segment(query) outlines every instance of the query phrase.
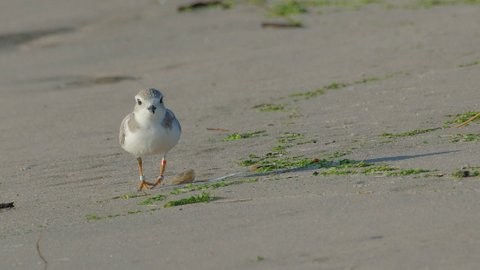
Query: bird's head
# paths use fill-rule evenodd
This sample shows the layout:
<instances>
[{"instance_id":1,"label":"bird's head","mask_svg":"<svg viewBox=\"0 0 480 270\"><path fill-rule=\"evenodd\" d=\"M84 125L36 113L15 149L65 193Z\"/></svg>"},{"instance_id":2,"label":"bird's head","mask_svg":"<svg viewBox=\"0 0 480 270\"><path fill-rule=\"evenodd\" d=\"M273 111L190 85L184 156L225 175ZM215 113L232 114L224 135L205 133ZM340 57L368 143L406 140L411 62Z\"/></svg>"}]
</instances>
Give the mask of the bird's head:
<instances>
[{"instance_id":1,"label":"bird's head","mask_svg":"<svg viewBox=\"0 0 480 270\"><path fill-rule=\"evenodd\" d=\"M149 88L139 92L135 97L135 102L136 102L134 111L137 116L150 118L161 117L165 114L165 106L163 102L163 94L158 90L153 88Z\"/></svg>"}]
</instances>

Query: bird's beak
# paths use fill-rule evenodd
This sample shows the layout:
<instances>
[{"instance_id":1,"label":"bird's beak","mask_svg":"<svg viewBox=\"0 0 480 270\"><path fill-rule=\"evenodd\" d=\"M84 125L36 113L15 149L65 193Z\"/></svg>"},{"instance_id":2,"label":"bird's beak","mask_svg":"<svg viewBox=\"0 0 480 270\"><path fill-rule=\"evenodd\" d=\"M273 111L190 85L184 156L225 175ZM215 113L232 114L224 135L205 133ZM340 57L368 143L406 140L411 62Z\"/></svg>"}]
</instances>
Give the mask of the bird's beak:
<instances>
[{"instance_id":1,"label":"bird's beak","mask_svg":"<svg viewBox=\"0 0 480 270\"><path fill-rule=\"evenodd\" d=\"M147 109L153 113L151 114L154 114L156 109L157 108L153 105L152 105L147 108Z\"/></svg>"}]
</instances>

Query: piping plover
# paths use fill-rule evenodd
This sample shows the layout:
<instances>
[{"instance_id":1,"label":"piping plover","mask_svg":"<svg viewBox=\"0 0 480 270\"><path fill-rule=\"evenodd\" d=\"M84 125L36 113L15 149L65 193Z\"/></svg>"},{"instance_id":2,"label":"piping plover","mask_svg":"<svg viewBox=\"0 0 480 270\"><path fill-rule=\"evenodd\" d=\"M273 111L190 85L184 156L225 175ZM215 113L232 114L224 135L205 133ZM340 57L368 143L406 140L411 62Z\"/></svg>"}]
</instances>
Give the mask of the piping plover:
<instances>
[{"instance_id":1,"label":"piping plover","mask_svg":"<svg viewBox=\"0 0 480 270\"><path fill-rule=\"evenodd\" d=\"M137 157L139 172L140 182L138 190L142 190L145 186L152 188L161 183L164 178L164 173L166 165L166 153L175 146L180 139L181 131L181 127L173 112L165 107L162 93L153 88L140 91L135 97L135 106L134 111L126 116L121 123L119 135L119 143L123 149ZM161 154L163 155L160 167L160 174L155 183L146 182L143 172L142 157L146 155L154 155Z\"/></svg>"}]
</instances>

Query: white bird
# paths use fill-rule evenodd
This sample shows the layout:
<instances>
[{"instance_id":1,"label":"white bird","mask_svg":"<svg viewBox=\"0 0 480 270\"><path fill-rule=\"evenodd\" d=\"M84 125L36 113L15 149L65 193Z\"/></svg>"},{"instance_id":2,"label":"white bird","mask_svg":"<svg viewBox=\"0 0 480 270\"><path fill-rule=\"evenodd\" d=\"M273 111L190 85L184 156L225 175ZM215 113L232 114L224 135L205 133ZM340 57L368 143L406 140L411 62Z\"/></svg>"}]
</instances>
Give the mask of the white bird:
<instances>
[{"instance_id":1,"label":"white bird","mask_svg":"<svg viewBox=\"0 0 480 270\"><path fill-rule=\"evenodd\" d=\"M146 187L152 188L160 184L163 179L166 165L166 153L170 150L178 143L181 135L181 127L173 112L165 107L162 93L153 88L140 91L135 97L135 106L134 111L126 116L121 123L119 135L119 143L123 149L137 157L139 172L140 183L138 189L141 190ZM146 155L156 155L163 154L160 166L160 173L156 181L152 183L146 181L143 172L142 157Z\"/></svg>"}]
</instances>

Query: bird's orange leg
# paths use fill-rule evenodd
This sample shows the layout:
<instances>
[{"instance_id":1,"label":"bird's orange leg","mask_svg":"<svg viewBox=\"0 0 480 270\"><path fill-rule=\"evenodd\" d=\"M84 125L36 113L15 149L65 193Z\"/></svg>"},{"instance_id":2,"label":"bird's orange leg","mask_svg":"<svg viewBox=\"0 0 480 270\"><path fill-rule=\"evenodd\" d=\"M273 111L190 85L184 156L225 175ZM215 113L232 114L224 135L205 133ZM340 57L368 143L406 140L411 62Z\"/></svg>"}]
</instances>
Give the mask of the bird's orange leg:
<instances>
[{"instance_id":1,"label":"bird's orange leg","mask_svg":"<svg viewBox=\"0 0 480 270\"><path fill-rule=\"evenodd\" d=\"M477 113L477 114L470 118L464 122L454 127L459 128L465 126L472 121L479 117L480 117L480 113Z\"/></svg>"},{"instance_id":2,"label":"bird's orange leg","mask_svg":"<svg viewBox=\"0 0 480 270\"><path fill-rule=\"evenodd\" d=\"M157 181L153 184L151 188L152 188L158 185L163 181L164 177L164 173L166 168L166 164L167 162L165 158L166 157L162 158L160 169L160 174L157 179Z\"/></svg>"},{"instance_id":3,"label":"bird's orange leg","mask_svg":"<svg viewBox=\"0 0 480 270\"><path fill-rule=\"evenodd\" d=\"M143 165L142 160L139 156L137 159L138 163L139 173L140 183L138 189L138 191L140 191L144 188L148 188L149 186L153 186L153 184L146 181L145 182L145 178L143 174Z\"/></svg>"}]
</instances>

